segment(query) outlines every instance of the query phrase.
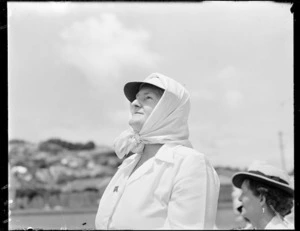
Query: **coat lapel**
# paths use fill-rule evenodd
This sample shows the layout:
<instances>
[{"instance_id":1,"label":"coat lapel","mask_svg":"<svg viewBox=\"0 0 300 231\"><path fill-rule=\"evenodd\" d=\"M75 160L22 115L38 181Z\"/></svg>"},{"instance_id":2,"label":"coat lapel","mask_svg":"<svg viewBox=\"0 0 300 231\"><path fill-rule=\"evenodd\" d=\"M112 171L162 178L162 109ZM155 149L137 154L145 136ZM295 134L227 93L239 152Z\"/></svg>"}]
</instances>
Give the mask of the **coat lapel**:
<instances>
[{"instance_id":1,"label":"coat lapel","mask_svg":"<svg viewBox=\"0 0 300 231\"><path fill-rule=\"evenodd\" d=\"M137 180L143 176L144 175L153 171L154 165L155 165L157 161L161 161L165 162L172 163L174 162L173 157L173 150L169 147L173 147L177 145L163 145L159 150L156 155L148 160L142 165L137 169L132 174L129 178L127 182L127 184L129 184Z\"/></svg>"},{"instance_id":2,"label":"coat lapel","mask_svg":"<svg viewBox=\"0 0 300 231\"><path fill-rule=\"evenodd\" d=\"M138 154L135 154L131 156L124 160L120 166L118 166L118 169L122 169L124 172L124 169L129 168L133 166L135 166L135 165L138 161L140 157Z\"/></svg>"},{"instance_id":3,"label":"coat lapel","mask_svg":"<svg viewBox=\"0 0 300 231\"><path fill-rule=\"evenodd\" d=\"M141 177L149 172L151 172L153 168L154 158L152 158L148 160L142 165L137 169L132 174L129 178L127 182L127 184L129 184L135 181Z\"/></svg>"},{"instance_id":4,"label":"coat lapel","mask_svg":"<svg viewBox=\"0 0 300 231\"><path fill-rule=\"evenodd\" d=\"M167 144L169 145L164 145L161 147L156 155L148 160L142 165L137 169L132 174L128 179L127 181L127 185L137 180L144 175L151 172L152 171L154 166L157 161L161 161L165 162L172 163L174 162L173 155L173 147L178 146L174 144ZM126 159L119 168L126 168L129 174L130 176L130 174L136 165L140 157L138 154L136 154Z\"/></svg>"}]
</instances>

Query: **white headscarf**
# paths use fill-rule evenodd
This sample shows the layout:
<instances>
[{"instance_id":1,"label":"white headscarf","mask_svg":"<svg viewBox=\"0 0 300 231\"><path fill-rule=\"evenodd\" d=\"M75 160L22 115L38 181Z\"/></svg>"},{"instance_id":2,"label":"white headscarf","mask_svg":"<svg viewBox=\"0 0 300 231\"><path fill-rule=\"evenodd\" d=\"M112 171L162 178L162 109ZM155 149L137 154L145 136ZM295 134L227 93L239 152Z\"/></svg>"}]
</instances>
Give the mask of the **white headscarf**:
<instances>
[{"instance_id":1,"label":"white headscarf","mask_svg":"<svg viewBox=\"0 0 300 231\"><path fill-rule=\"evenodd\" d=\"M188 117L190 109L190 96L186 89L180 84L174 80L168 77L158 73L153 73L144 80L145 81L151 78L158 78L165 90L164 93L152 112L145 122L139 133L137 133L131 128L121 133L114 141L114 148L117 156L121 159L130 152L142 153L144 148L144 144L163 144L167 143L180 144L191 148L192 146L189 140Z\"/></svg>"}]
</instances>

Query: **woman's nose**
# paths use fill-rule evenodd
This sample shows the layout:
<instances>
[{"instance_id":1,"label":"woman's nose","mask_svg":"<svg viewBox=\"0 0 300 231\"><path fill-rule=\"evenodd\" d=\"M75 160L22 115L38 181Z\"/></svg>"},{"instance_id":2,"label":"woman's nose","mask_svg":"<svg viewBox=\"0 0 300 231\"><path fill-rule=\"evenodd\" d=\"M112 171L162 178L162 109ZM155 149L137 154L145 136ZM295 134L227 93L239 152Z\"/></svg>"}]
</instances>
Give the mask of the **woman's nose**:
<instances>
[{"instance_id":1,"label":"woman's nose","mask_svg":"<svg viewBox=\"0 0 300 231\"><path fill-rule=\"evenodd\" d=\"M239 201L242 202L242 197L241 199L242 195L241 194L238 198Z\"/></svg>"},{"instance_id":2,"label":"woman's nose","mask_svg":"<svg viewBox=\"0 0 300 231\"><path fill-rule=\"evenodd\" d=\"M132 101L131 105L134 107L140 107L141 106L138 100L136 99L133 101Z\"/></svg>"}]
</instances>

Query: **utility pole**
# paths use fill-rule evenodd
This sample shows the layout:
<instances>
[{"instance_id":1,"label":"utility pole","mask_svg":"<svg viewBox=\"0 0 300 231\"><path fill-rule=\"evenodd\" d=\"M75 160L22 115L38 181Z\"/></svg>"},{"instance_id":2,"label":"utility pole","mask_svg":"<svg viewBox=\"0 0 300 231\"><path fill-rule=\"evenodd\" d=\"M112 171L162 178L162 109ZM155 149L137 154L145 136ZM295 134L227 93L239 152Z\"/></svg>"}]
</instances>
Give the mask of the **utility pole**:
<instances>
[{"instance_id":1,"label":"utility pole","mask_svg":"<svg viewBox=\"0 0 300 231\"><path fill-rule=\"evenodd\" d=\"M280 150L281 158L282 169L285 171L286 171L285 160L284 156L284 152L283 137L282 139L283 135L283 132L281 131L278 132L279 140L279 146Z\"/></svg>"}]
</instances>

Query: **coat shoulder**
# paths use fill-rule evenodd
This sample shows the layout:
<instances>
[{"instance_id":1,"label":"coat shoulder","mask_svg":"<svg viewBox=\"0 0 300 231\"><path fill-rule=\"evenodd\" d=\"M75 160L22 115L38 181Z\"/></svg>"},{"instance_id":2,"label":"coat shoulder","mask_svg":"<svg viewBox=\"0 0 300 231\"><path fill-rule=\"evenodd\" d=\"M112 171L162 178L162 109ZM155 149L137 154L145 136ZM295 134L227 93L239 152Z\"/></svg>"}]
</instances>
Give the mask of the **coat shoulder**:
<instances>
[{"instance_id":1,"label":"coat shoulder","mask_svg":"<svg viewBox=\"0 0 300 231\"><path fill-rule=\"evenodd\" d=\"M174 147L174 152L175 156L181 157L183 158L187 158L187 157L191 158L195 158L200 159L198 158L202 159L201 158L205 159L205 154L202 153L192 148L186 147L181 145Z\"/></svg>"}]
</instances>

